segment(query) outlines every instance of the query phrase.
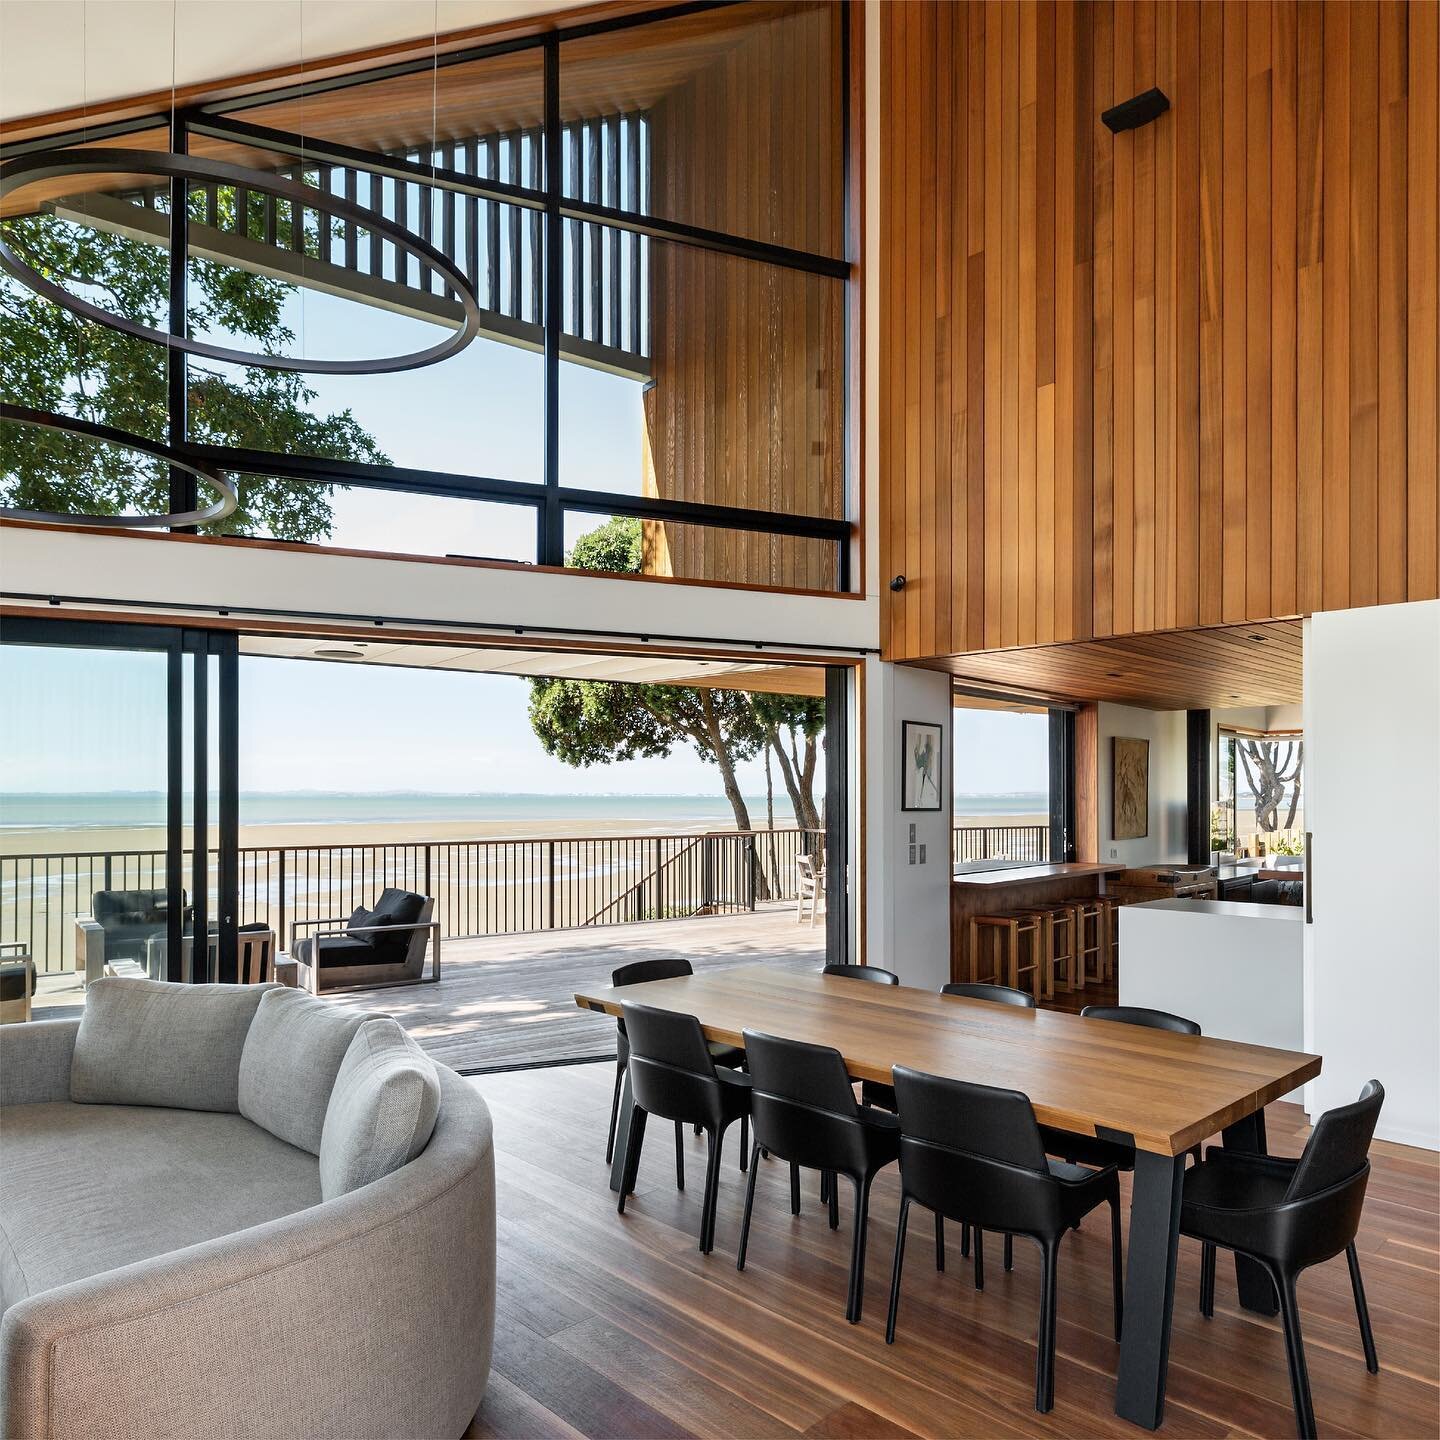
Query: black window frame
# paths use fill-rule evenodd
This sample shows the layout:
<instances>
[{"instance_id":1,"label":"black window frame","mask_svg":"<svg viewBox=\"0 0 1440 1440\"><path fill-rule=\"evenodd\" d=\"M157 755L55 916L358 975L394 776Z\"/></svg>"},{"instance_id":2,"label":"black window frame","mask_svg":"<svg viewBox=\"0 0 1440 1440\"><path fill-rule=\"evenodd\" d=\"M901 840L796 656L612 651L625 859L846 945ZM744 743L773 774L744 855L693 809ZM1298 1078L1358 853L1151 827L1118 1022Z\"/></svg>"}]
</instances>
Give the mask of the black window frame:
<instances>
[{"instance_id":1,"label":"black window frame","mask_svg":"<svg viewBox=\"0 0 1440 1440\"><path fill-rule=\"evenodd\" d=\"M369 464L190 441L187 432L187 357L174 347L167 354L169 440L182 454L237 476L257 475L286 480L517 504L535 511L537 565L563 568L565 516L572 511L832 542L836 552L834 593L851 593L855 487L851 374L858 361L847 293L841 362L841 517L821 516L565 487L560 482L560 347L562 332L563 224L576 220L839 281L849 290L858 283L858 259L808 252L563 195L560 69L565 42L719 9L744 10L748 0L697 0L668 9L640 12L290 85L7 146L10 156L115 138L164 125L170 129L172 149L185 154L192 135L227 140L330 164L362 166L369 172L512 205L542 215L546 277L544 292L544 480L540 483L411 467ZM249 109L395 77L524 51L539 50L543 59L545 185L542 189L458 172L251 123L240 117ZM840 23L841 104L840 131L844 247L853 247L855 194L850 162L852 7L846 0ZM171 181L169 326L173 335L184 325L188 250L186 181ZM197 501L195 476L171 470L171 509L195 509Z\"/></svg>"}]
</instances>

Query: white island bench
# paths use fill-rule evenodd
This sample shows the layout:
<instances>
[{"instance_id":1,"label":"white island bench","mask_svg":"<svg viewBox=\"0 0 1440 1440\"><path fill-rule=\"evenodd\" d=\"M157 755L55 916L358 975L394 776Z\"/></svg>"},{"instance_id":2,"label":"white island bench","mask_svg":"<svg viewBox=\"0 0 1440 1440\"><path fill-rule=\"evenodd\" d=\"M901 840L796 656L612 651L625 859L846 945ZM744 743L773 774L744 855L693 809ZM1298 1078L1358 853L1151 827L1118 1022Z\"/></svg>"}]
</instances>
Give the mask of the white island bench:
<instances>
[{"instance_id":1,"label":"white island bench","mask_svg":"<svg viewBox=\"0 0 1440 1440\"><path fill-rule=\"evenodd\" d=\"M1171 1011L1197 1021L1207 1036L1291 1050L1303 1048L1303 909L1293 906L1196 899L1167 899L1125 906L1120 911L1121 961L1119 983L1119 1003Z\"/></svg>"}]
</instances>

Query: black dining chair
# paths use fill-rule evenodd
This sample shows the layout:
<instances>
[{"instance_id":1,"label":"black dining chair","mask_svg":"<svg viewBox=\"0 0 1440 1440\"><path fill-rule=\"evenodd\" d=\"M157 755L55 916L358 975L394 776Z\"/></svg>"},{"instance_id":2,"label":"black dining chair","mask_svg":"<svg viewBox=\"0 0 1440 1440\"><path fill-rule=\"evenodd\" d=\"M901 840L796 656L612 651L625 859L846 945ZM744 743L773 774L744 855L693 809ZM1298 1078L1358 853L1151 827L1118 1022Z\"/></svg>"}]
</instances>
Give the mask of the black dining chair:
<instances>
[{"instance_id":1,"label":"black dining chair","mask_svg":"<svg viewBox=\"0 0 1440 1440\"><path fill-rule=\"evenodd\" d=\"M947 1079L897 1065L892 1072L899 1102L901 1195L886 1333L886 1343L894 1343L909 1209L915 1201L939 1214L975 1227L975 1285L983 1289L983 1230L1034 1238L1042 1253L1041 1304L1036 1371L1036 1409L1044 1414L1053 1408L1058 1251L1065 1234L1101 1203L1110 1204L1114 1335L1119 1341L1123 1315L1118 1171L1111 1165L1096 1171L1047 1158L1029 1099L1020 1092Z\"/></svg>"},{"instance_id":2,"label":"black dining chair","mask_svg":"<svg viewBox=\"0 0 1440 1440\"><path fill-rule=\"evenodd\" d=\"M1034 994L1012 987L990 983L952 982L941 987L941 995L979 1000L1033 1010L1038 1007ZM936 1268L943 1271L945 1266L944 1217L937 1211L935 1218ZM1007 1234L1004 1239L1003 1264L1006 1271L1013 1269L1013 1237ZM961 1257L968 1257L971 1252L971 1226L963 1223L961 1234Z\"/></svg>"},{"instance_id":3,"label":"black dining chair","mask_svg":"<svg viewBox=\"0 0 1440 1440\"><path fill-rule=\"evenodd\" d=\"M945 995L986 1001L1031 1009L1037 1008L1034 994L1011 987L988 983L970 983L956 982L941 986L941 994Z\"/></svg>"},{"instance_id":4,"label":"black dining chair","mask_svg":"<svg viewBox=\"0 0 1440 1440\"><path fill-rule=\"evenodd\" d=\"M705 1255L713 1250L719 1171L725 1132L736 1120L746 1121L750 1112L750 1079L745 1073L715 1064L698 1020L695 1016L624 1001L622 1007L630 1048L629 1067L633 1101L617 1211L624 1214L626 1196L635 1184L648 1114L702 1128L708 1139L708 1154L699 1247Z\"/></svg>"},{"instance_id":5,"label":"black dining chair","mask_svg":"<svg viewBox=\"0 0 1440 1440\"><path fill-rule=\"evenodd\" d=\"M823 975L860 980L890 986L898 986L900 982L897 974L881 967L849 963L833 962L825 965L821 971ZM862 1080L862 1098L865 1104L879 1106L894 1111L894 1090L882 1081ZM821 1200L826 1201L829 1195L828 1177L822 1177Z\"/></svg>"},{"instance_id":6,"label":"black dining chair","mask_svg":"<svg viewBox=\"0 0 1440 1440\"><path fill-rule=\"evenodd\" d=\"M881 967L861 964L833 962L825 965L821 971L823 975L857 979L881 984L894 986L900 983L898 975Z\"/></svg>"},{"instance_id":7,"label":"black dining chair","mask_svg":"<svg viewBox=\"0 0 1440 1440\"><path fill-rule=\"evenodd\" d=\"M1061 1156L1068 1162L1096 1166L1112 1164L1122 1171L1133 1171L1135 1163L1134 1147L1093 1136L1085 1136L1042 1125L1041 1130L1047 1152ZM1085 1006L1080 1013L1082 1019L1126 1024L1180 1034L1198 1036L1202 1033L1199 1024L1187 1018L1168 1012L1140 1006ZM1198 1164L1201 1158L1201 1147L1197 1144L1188 1152Z\"/></svg>"},{"instance_id":8,"label":"black dining chair","mask_svg":"<svg viewBox=\"0 0 1440 1440\"><path fill-rule=\"evenodd\" d=\"M799 1198L795 1167L813 1168L832 1176L828 1193L831 1229L838 1225L837 1175L845 1175L855 1188L855 1209L846 1317L854 1325L861 1317L870 1188L875 1175L898 1158L899 1123L895 1114L858 1104L839 1050L745 1030L744 1037L750 1068L754 1140L736 1268L744 1270L760 1149L792 1163L791 1213L799 1213Z\"/></svg>"},{"instance_id":9,"label":"black dining chair","mask_svg":"<svg viewBox=\"0 0 1440 1440\"><path fill-rule=\"evenodd\" d=\"M629 963L612 970L611 985L617 988L652 981L685 977L693 974L692 964L682 957L659 957ZM612 1162L623 1082L628 1061L629 1049L624 1020L617 1017L617 1043L616 1066L606 1150L606 1163ZM738 1047L716 1041L706 1043L716 1065L743 1068L745 1061L744 1050ZM676 1154L677 1188L684 1189L684 1147L683 1127L676 1123ZM747 1161L747 1137L742 1136L740 1164L743 1169Z\"/></svg>"},{"instance_id":10,"label":"black dining chair","mask_svg":"<svg viewBox=\"0 0 1440 1440\"><path fill-rule=\"evenodd\" d=\"M1301 1271L1345 1252L1367 1369L1378 1374L1378 1362L1355 1243L1370 1171L1368 1152L1385 1095L1380 1082L1371 1079L1353 1103L1327 1111L1319 1119L1298 1161L1211 1147L1202 1162L1185 1173L1180 1231L1202 1243L1201 1312L1210 1319L1213 1315L1217 1247L1253 1257L1269 1275L1278 1293L1298 1435L1305 1440L1317 1434L1296 1295L1296 1280Z\"/></svg>"}]
</instances>

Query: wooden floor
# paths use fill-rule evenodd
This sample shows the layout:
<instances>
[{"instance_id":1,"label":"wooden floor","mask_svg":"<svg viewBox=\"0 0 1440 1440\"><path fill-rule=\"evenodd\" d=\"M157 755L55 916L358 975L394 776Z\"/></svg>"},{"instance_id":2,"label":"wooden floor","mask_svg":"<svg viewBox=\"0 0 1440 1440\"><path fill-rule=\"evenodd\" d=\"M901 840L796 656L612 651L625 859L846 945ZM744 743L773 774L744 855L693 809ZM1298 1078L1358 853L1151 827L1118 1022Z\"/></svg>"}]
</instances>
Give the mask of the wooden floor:
<instances>
[{"instance_id":1,"label":"wooden floor","mask_svg":"<svg viewBox=\"0 0 1440 1440\"><path fill-rule=\"evenodd\" d=\"M615 1053L614 1020L576 1008L574 993L608 981L611 970L632 960L682 955L697 969L762 962L813 968L824 963L825 923L797 925L794 905L769 905L750 913L647 923L447 941L442 948L442 975L438 984L340 993L327 997L332 1003L392 1013L434 1058L464 1072L542 1064Z\"/></svg>"},{"instance_id":2,"label":"wooden floor","mask_svg":"<svg viewBox=\"0 0 1440 1440\"><path fill-rule=\"evenodd\" d=\"M786 1170L774 1161L762 1166L746 1272L733 1268L743 1190L732 1138L722 1184L715 1252L706 1259L696 1249L703 1161L700 1141L688 1137L689 1185L675 1191L670 1127L652 1127L635 1197L617 1217L602 1155L614 1067L587 1065L476 1078L494 1116L497 1154L499 1290L494 1363L486 1399L469 1433L472 1437L634 1437L1138 1435L1112 1414L1117 1347L1110 1336L1108 1228L1102 1208L1062 1248L1055 1410L1043 1417L1032 1410L1038 1262L1028 1246L1017 1242L1015 1271L1003 1273L996 1244L987 1251L986 1289L976 1293L952 1235L949 1269L937 1274L925 1217L913 1218L897 1344L886 1348L883 1333L897 1199L893 1169L875 1183L863 1322L852 1328L843 1319L850 1209L843 1202L840 1232L830 1232L808 1176L802 1216L790 1216ZM1378 1143L1359 1245L1381 1363L1376 1378L1365 1371L1343 1260L1306 1272L1300 1293L1320 1433L1409 1439L1440 1433L1440 1276L1437 1272L1440 1166L1432 1153ZM1214 1321L1198 1316L1198 1247L1182 1241L1165 1436L1294 1435L1279 1325L1238 1310L1232 1268L1221 1264ZM1305 1134L1299 1108L1278 1104L1267 1111L1272 1150L1297 1154Z\"/></svg>"}]
</instances>

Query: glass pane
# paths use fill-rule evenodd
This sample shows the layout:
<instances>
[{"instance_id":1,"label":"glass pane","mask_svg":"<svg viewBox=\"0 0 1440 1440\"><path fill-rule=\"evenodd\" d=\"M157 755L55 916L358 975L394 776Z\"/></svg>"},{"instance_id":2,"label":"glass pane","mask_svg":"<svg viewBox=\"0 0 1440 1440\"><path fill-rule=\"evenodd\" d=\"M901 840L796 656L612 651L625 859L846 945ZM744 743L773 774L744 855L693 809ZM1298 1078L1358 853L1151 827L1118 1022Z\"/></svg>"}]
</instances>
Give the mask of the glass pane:
<instances>
[{"instance_id":1,"label":"glass pane","mask_svg":"<svg viewBox=\"0 0 1440 1440\"><path fill-rule=\"evenodd\" d=\"M536 557L537 514L532 506L243 475L238 478L239 507L229 518L208 528L209 532L273 539L308 541L333 547L389 553L488 559L533 563Z\"/></svg>"},{"instance_id":2,"label":"glass pane","mask_svg":"<svg viewBox=\"0 0 1440 1440\"><path fill-rule=\"evenodd\" d=\"M996 702L995 707L956 706L953 729L953 862L957 867L984 869L1046 861L1049 857L1049 712Z\"/></svg>"},{"instance_id":3,"label":"glass pane","mask_svg":"<svg viewBox=\"0 0 1440 1440\"><path fill-rule=\"evenodd\" d=\"M27 263L99 308L163 328L168 314L168 187L153 177L98 174L65 176L27 186L8 197L0 227L8 244ZM164 347L78 317L6 275L0 277L0 396L13 403L75 416L158 441L168 435ZM156 488L154 467L123 450L17 425L0 427L0 504L78 514L167 509L168 485ZM123 138L130 148L163 148L163 131Z\"/></svg>"},{"instance_id":4,"label":"glass pane","mask_svg":"<svg viewBox=\"0 0 1440 1440\"><path fill-rule=\"evenodd\" d=\"M758 3L717 9L567 41L561 45L561 110L564 127L564 195L834 257L843 254L842 30L846 7L825 3L801 5Z\"/></svg>"},{"instance_id":5,"label":"glass pane","mask_svg":"<svg viewBox=\"0 0 1440 1440\"><path fill-rule=\"evenodd\" d=\"M437 363L393 373L348 375L276 372L198 358L190 361L190 435L198 441L531 482L543 480L543 231L538 213L352 171L313 167L292 174L316 191L316 207L302 207L259 188L195 187L191 193L190 308L194 335L232 348L322 359L368 359L415 353L443 342L463 321L463 312L440 275L394 241L325 209L325 198L348 194L455 257L460 272L473 279L482 312L481 333L460 353Z\"/></svg>"},{"instance_id":6,"label":"glass pane","mask_svg":"<svg viewBox=\"0 0 1440 1440\"><path fill-rule=\"evenodd\" d=\"M834 518L843 515L844 324L841 282L668 242L633 243L636 237L570 220L565 223L564 306L566 340L562 343L560 477L564 486Z\"/></svg>"},{"instance_id":7,"label":"glass pane","mask_svg":"<svg viewBox=\"0 0 1440 1440\"><path fill-rule=\"evenodd\" d=\"M838 588L838 543L833 541L730 530L726 528L569 512L565 524L566 564L574 568L643 574L693 580L717 579L736 585L771 585L789 588L834 591Z\"/></svg>"},{"instance_id":8,"label":"glass pane","mask_svg":"<svg viewBox=\"0 0 1440 1440\"><path fill-rule=\"evenodd\" d=\"M52 1019L83 1003L87 964L91 976L163 974L166 917L166 657L159 653L7 644L0 648L0 755L0 943L0 960L9 972L28 958L35 970L33 1014ZM23 1018L23 1004L14 1008L7 972L4 1019Z\"/></svg>"},{"instance_id":9,"label":"glass pane","mask_svg":"<svg viewBox=\"0 0 1440 1440\"><path fill-rule=\"evenodd\" d=\"M536 188L543 187L543 147L538 143L543 122L543 54L539 47L488 58L422 68L412 72L327 90L322 89L236 112L244 122L411 160ZM206 140L207 153L232 148L219 141Z\"/></svg>"}]
</instances>

